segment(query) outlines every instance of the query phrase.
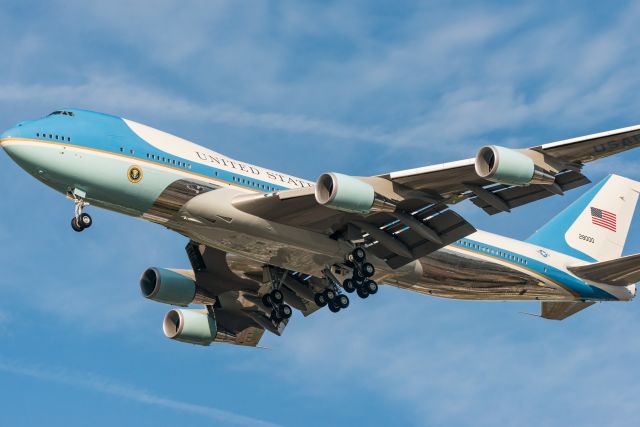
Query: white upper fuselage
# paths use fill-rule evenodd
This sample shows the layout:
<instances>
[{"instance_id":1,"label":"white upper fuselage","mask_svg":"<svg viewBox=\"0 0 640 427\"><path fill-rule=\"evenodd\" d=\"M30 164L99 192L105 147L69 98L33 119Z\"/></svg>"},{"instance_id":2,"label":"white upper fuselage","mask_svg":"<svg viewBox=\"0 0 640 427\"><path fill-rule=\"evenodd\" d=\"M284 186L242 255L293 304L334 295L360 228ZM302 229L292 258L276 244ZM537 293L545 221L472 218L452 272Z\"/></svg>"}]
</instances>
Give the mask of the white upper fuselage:
<instances>
[{"instance_id":1,"label":"white upper fuselage","mask_svg":"<svg viewBox=\"0 0 640 427\"><path fill-rule=\"evenodd\" d=\"M349 247L348 243L334 240L325 235L260 219L235 209L229 202L241 193L268 193L285 189L313 187L313 182L231 159L204 147L144 125L112 116L80 110L68 110L63 114L57 114L38 120L24 123L2 134L1 145L19 165L44 183L65 194L81 192L91 204L161 223L207 245L291 270L316 275L326 266L341 261ZM398 270L391 270L381 259L375 262L381 280L402 287L430 294L458 298L489 299L600 300L629 300L635 295L635 287L615 287L586 282L570 273L565 267L585 262L564 254L505 237L479 231L444 248L433 255ZM216 189L189 200L167 215L172 203L166 201L172 191L176 193L176 183L192 181ZM451 281L442 285L431 280L431 266L438 262L449 267ZM139 169L141 179L131 179L131 168ZM509 285L490 287L491 283L499 284L502 280ZM206 209L207 215L198 214Z\"/></svg>"}]
</instances>

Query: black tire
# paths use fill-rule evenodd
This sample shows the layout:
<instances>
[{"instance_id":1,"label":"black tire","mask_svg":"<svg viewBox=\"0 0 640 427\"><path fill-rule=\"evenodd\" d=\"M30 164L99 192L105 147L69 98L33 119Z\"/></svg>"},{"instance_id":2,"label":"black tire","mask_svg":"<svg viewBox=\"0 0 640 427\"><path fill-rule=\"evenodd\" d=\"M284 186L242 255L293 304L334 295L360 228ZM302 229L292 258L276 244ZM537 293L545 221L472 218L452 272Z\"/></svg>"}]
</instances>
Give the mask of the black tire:
<instances>
[{"instance_id":1,"label":"black tire","mask_svg":"<svg viewBox=\"0 0 640 427\"><path fill-rule=\"evenodd\" d=\"M351 279L345 279L343 283L343 288L347 293L351 293L355 291L356 287L353 280Z\"/></svg>"},{"instance_id":2,"label":"black tire","mask_svg":"<svg viewBox=\"0 0 640 427\"><path fill-rule=\"evenodd\" d=\"M348 307L349 305L349 298L345 295L339 295L336 301L340 306L340 308L344 309Z\"/></svg>"},{"instance_id":3,"label":"black tire","mask_svg":"<svg viewBox=\"0 0 640 427\"><path fill-rule=\"evenodd\" d=\"M364 263L362 266L362 272L365 277L369 278L375 275L375 267L370 263Z\"/></svg>"},{"instance_id":4,"label":"black tire","mask_svg":"<svg viewBox=\"0 0 640 427\"><path fill-rule=\"evenodd\" d=\"M326 289L324 292L324 294L327 300L330 301L334 300L336 298L336 294L337 295L335 291L331 289Z\"/></svg>"},{"instance_id":5,"label":"black tire","mask_svg":"<svg viewBox=\"0 0 640 427\"><path fill-rule=\"evenodd\" d=\"M77 221L75 217L71 219L71 226L74 231L79 232L83 231L84 229Z\"/></svg>"},{"instance_id":6,"label":"black tire","mask_svg":"<svg viewBox=\"0 0 640 427\"><path fill-rule=\"evenodd\" d=\"M352 251L351 256L353 261L357 263L363 262L366 258L366 253L364 249L360 247L357 247Z\"/></svg>"},{"instance_id":7,"label":"black tire","mask_svg":"<svg viewBox=\"0 0 640 427\"><path fill-rule=\"evenodd\" d=\"M78 222L84 229L91 227L92 223L92 219L90 215L85 213L83 213L79 215Z\"/></svg>"},{"instance_id":8,"label":"black tire","mask_svg":"<svg viewBox=\"0 0 640 427\"><path fill-rule=\"evenodd\" d=\"M277 311L278 310L272 309L270 318L275 321L278 322L281 320Z\"/></svg>"},{"instance_id":9,"label":"black tire","mask_svg":"<svg viewBox=\"0 0 640 427\"><path fill-rule=\"evenodd\" d=\"M328 301L324 293L318 293L314 295L314 301L318 307L323 307L327 305Z\"/></svg>"},{"instance_id":10,"label":"black tire","mask_svg":"<svg viewBox=\"0 0 640 427\"><path fill-rule=\"evenodd\" d=\"M292 315L292 311L291 307L285 304L280 306L279 311L279 317L282 319L289 319Z\"/></svg>"},{"instance_id":11,"label":"black tire","mask_svg":"<svg viewBox=\"0 0 640 427\"><path fill-rule=\"evenodd\" d=\"M283 298L283 293L279 290L275 289L271 291L270 295L272 302L276 303L277 304L283 302L284 296Z\"/></svg>"},{"instance_id":12,"label":"black tire","mask_svg":"<svg viewBox=\"0 0 640 427\"><path fill-rule=\"evenodd\" d=\"M271 297L269 294L265 294L262 298L262 303L267 307L271 307L273 306L272 302Z\"/></svg>"},{"instance_id":13,"label":"black tire","mask_svg":"<svg viewBox=\"0 0 640 427\"><path fill-rule=\"evenodd\" d=\"M368 294L372 295L377 293L378 291L378 286L376 282L372 280L367 280L365 283L364 288Z\"/></svg>"},{"instance_id":14,"label":"black tire","mask_svg":"<svg viewBox=\"0 0 640 427\"><path fill-rule=\"evenodd\" d=\"M361 287L356 290L357 294L360 298L365 299L369 296L368 292L363 288Z\"/></svg>"},{"instance_id":15,"label":"black tire","mask_svg":"<svg viewBox=\"0 0 640 427\"><path fill-rule=\"evenodd\" d=\"M334 302L330 302L328 305L329 308L331 312L336 313L340 311L340 307L336 304Z\"/></svg>"}]
</instances>

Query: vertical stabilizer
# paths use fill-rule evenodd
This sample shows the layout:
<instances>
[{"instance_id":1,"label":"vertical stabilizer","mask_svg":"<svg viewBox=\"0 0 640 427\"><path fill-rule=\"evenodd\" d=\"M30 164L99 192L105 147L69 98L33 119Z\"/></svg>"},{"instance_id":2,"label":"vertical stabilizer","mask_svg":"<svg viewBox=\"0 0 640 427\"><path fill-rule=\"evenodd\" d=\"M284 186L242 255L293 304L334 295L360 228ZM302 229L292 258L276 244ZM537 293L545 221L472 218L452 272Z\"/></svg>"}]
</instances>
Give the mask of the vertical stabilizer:
<instances>
[{"instance_id":1,"label":"vertical stabilizer","mask_svg":"<svg viewBox=\"0 0 640 427\"><path fill-rule=\"evenodd\" d=\"M603 261L620 257L622 253L638 198L640 190L640 183L617 175L611 175L605 178L526 240L529 243L544 247L588 261Z\"/></svg>"}]
</instances>

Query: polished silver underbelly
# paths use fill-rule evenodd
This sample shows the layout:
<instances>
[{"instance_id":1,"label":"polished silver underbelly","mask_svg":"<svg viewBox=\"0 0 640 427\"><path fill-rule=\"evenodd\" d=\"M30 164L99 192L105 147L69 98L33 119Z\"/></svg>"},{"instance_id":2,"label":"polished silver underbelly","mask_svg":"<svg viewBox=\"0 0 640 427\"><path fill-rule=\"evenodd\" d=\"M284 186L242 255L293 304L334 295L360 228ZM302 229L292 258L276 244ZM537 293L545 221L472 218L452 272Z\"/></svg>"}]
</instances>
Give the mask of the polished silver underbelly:
<instances>
[{"instance_id":1,"label":"polished silver underbelly","mask_svg":"<svg viewBox=\"0 0 640 427\"><path fill-rule=\"evenodd\" d=\"M168 188L145 216L149 220L160 223L201 243L261 262L320 277L322 269L341 259L348 247L326 238L315 238L303 230L296 230L295 246L291 244L291 232L288 241L282 235L272 234L268 237L253 235L225 224L225 215L221 214L204 223L190 222L181 217L181 207L194 197L215 189L205 185L195 188L192 182L178 181ZM526 273L492 261L447 247L420 259L416 267L409 266L393 271L380 259L375 264L380 274L376 278L379 282L425 294L449 298L479 300L573 300L571 295L555 287L547 286ZM271 226L278 227L278 223Z\"/></svg>"},{"instance_id":2,"label":"polished silver underbelly","mask_svg":"<svg viewBox=\"0 0 640 427\"><path fill-rule=\"evenodd\" d=\"M410 286L400 283L389 283L395 286L417 292L440 297L460 299L477 300L574 300L570 294L556 287L546 285L528 274L507 266L447 248L443 248L421 259L423 270L422 278L416 283Z\"/></svg>"}]
</instances>

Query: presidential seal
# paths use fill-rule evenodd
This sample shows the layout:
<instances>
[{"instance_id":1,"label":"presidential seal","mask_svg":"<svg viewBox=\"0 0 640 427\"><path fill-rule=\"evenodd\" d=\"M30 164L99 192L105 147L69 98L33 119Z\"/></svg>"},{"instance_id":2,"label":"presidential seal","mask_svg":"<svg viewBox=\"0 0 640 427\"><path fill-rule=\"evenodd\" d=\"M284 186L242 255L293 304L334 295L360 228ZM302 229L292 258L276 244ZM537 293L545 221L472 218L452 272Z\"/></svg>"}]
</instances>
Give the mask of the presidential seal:
<instances>
[{"instance_id":1,"label":"presidential seal","mask_svg":"<svg viewBox=\"0 0 640 427\"><path fill-rule=\"evenodd\" d=\"M137 183L141 181L143 176L142 170L137 166L130 166L127 172L127 176L130 182L135 183Z\"/></svg>"}]
</instances>

